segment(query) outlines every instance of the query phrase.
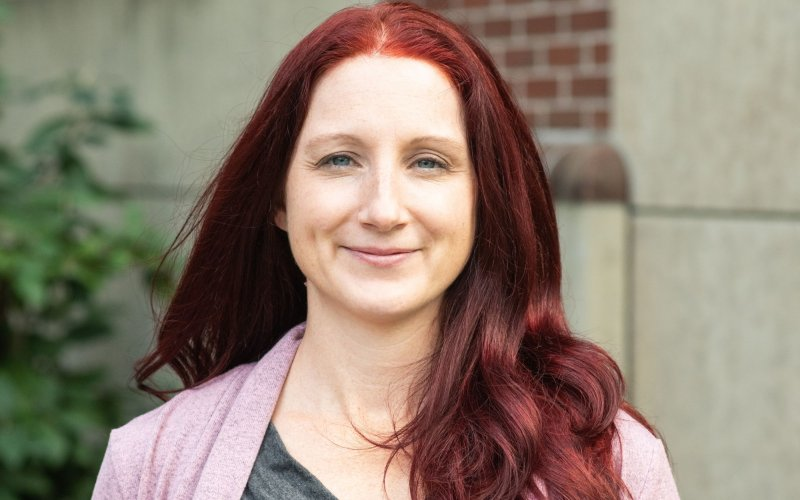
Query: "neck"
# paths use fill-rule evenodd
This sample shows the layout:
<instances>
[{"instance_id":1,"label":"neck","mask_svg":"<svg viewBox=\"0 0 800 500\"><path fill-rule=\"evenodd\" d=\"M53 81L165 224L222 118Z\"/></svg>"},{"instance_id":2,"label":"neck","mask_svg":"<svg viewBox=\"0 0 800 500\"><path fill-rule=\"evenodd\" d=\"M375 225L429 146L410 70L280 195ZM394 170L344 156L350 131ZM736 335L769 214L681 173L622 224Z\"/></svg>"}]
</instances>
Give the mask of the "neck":
<instances>
[{"instance_id":1,"label":"neck","mask_svg":"<svg viewBox=\"0 0 800 500\"><path fill-rule=\"evenodd\" d=\"M368 432L385 433L405 423L409 417L413 386L433 349L438 329L436 309L393 321L376 322L319 307L310 299L305 334L292 366L290 375L301 387L297 387L309 398L304 398L306 410L320 416L329 422L351 425Z\"/></svg>"}]
</instances>

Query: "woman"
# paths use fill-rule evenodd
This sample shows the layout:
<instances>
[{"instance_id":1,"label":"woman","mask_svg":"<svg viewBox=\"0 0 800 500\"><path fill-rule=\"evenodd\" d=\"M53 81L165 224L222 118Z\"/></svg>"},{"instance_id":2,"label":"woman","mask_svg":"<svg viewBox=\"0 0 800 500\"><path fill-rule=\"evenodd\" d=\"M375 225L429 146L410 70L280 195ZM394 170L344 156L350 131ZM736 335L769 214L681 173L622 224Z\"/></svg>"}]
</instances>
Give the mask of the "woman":
<instances>
[{"instance_id":1,"label":"woman","mask_svg":"<svg viewBox=\"0 0 800 500\"><path fill-rule=\"evenodd\" d=\"M524 119L484 48L455 25L409 3L385 3L339 11L302 40L284 59L259 106L203 198L194 245L182 279L161 324L156 347L137 367L136 378L145 390L165 396L144 382L167 364L179 375L186 389L159 408L113 432L95 491L95 498L280 498L589 499L678 497L662 445L642 417L623 401L623 379L614 361L598 347L571 335L565 322L560 295L560 265L554 213L540 156Z\"/></svg>"}]
</instances>

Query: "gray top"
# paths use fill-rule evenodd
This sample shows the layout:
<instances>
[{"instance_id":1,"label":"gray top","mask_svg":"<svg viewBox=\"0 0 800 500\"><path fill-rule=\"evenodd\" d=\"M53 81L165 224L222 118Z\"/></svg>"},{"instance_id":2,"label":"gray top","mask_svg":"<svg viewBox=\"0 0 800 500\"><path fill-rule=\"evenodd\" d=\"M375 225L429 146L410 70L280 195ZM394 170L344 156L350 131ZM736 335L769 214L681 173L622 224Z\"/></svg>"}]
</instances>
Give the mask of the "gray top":
<instances>
[{"instance_id":1,"label":"gray top","mask_svg":"<svg viewBox=\"0 0 800 500\"><path fill-rule=\"evenodd\" d=\"M275 427L270 421L242 497L243 500L337 500L333 494L311 473L291 456L286 449Z\"/></svg>"}]
</instances>

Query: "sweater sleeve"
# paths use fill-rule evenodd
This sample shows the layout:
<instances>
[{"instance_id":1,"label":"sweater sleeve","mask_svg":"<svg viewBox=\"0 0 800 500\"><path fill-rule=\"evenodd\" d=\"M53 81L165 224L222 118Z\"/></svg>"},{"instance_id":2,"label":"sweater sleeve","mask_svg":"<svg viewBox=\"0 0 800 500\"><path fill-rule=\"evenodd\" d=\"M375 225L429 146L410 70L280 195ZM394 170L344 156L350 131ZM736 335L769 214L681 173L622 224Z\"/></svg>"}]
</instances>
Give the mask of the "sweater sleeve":
<instances>
[{"instance_id":1,"label":"sweater sleeve","mask_svg":"<svg viewBox=\"0 0 800 500\"><path fill-rule=\"evenodd\" d=\"M92 500L99 500L124 499L120 486L113 460L112 447L110 442L104 456L102 463L94 488L92 496Z\"/></svg>"},{"instance_id":2,"label":"sweater sleeve","mask_svg":"<svg viewBox=\"0 0 800 500\"><path fill-rule=\"evenodd\" d=\"M621 411L615 421L618 433L618 440L615 444L615 454L621 461L621 476L628 490L629 498L633 500L678 500L679 497L663 442L626 412Z\"/></svg>"},{"instance_id":3,"label":"sweater sleeve","mask_svg":"<svg viewBox=\"0 0 800 500\"><path fill-rule=\"evenodd\" d=\"M654 440L649 463L639 494L633 497L637 500L679 500L679 496L676 485L663 444L660 440Z\"/></svg>"},{"instance_id":4,"label":"sweater sleeve","mask_svg":"<svg viewBox=\"0 0 800 500\"><path fill-rule=\"evenodd\" d=\"M106 451L93 491L92 500L119 499L135 499L139 494L139 487L143 467L159 427L159 418L163 410L164 405L138 417L122 427L111 431Z\"/></svg>"}]
</instances>

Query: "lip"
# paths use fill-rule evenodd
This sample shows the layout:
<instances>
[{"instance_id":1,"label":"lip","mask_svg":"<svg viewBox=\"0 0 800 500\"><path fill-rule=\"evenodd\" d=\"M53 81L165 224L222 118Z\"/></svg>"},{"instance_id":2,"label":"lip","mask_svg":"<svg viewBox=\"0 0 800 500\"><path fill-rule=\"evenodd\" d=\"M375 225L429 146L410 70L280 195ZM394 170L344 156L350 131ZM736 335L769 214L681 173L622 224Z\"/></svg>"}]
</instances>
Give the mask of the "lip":
<instances>
[{"instance_id":1,"label":"lip","mask_svg":"<svg viewBox=\"0 0 800 500\"><path fill-rule=\"evenodd\" d=\"M358 260L377 267L389 267L397 265L409 258L417 249L398 248L362 247L346 247L345 245L344 249Z\"/></svg>"}]
</instances>

